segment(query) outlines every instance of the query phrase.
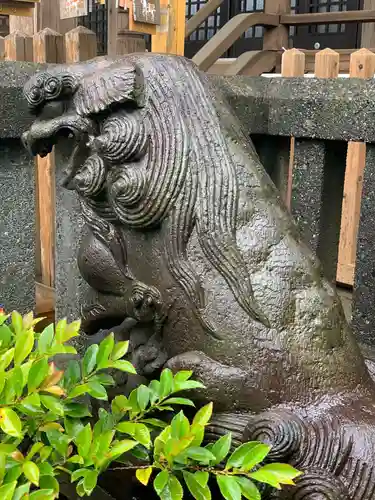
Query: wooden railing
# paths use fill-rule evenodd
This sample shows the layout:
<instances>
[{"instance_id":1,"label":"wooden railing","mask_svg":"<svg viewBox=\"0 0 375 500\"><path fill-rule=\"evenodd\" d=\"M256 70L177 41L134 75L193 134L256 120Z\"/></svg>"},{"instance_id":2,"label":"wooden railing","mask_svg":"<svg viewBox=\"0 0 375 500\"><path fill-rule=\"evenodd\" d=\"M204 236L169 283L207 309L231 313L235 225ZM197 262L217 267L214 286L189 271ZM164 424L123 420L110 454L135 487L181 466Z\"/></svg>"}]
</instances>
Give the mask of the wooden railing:
<instances>
[{"instance_id":1,"label":"wooden railing","mask_svg":"<svg viewBox=\"0 0 375 500\"><path fill-rule=\"evenodd\" d=\"M232 18L198 51L192 60L203 70L207 72L215 63L245 32L249 27L258 25L265 27L263 42L263 51L251 52L241 56L239 61L235 61L230 68L226 67L225 74L231 75L240 74L256 75L259 70L267 71L272 58L269 52L275 52L273 59L274 67L277 63L277 55L283 48L288 46L288 30L290 26L348 23L366 23L375 22L375 10L365 10L337 12L299 14L290 14L289 2L282 0L266 0L264 12L238 14ZM212 15L224 0L209 0L194 16L187 21L185 33L187 38L203 23Z\"/></svg>"}]
</instances>

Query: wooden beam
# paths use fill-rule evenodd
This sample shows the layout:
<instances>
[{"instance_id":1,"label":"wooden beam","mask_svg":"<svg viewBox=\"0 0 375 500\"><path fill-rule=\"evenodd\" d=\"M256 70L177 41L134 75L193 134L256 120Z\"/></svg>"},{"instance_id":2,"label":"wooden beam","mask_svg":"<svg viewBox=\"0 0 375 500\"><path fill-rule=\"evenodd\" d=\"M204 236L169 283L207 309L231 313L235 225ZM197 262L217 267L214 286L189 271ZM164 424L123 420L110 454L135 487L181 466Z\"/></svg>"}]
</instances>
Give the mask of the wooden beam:
<instances>
[{"instance_id":1,"label":"wooden beam","mask_svg":"<svg viewBox=\"0 0 375 500\"><path fill-rule=\"evenodd\" d=\"M321 13L295 14L285 14L280 16L280 23L287 26L308 25L324 24L343 23L371 22L375 22L375 10L358 10L354 11L333 12Z\"/></svg>"},{"instance_id":2,"label":"wooden beam","mask_svg":"<svg viewBox=\"0 0 375 500\"><path fill-rule=\"evenodd\" d=\"M242 54L232 63L227 66L223 74L227 76L240 75L255 76L259 76L263 73L270 72L275 67L278 56L277 52L262 50L260 51L249 51Z\"/></svg>"},{"instance_id":3,"label":"wooden beam","mask_svg":"<svg viewBox=\"0 0 375 500\"><path fill-rule=\"evenodd\" d=\"M52 288L37 282L35 291L36 293L36 314L41 315L51 312L55 310L55 290Z\"/></svg>"},{"instance_id":4,"label":"wooden beam","mask_svg":"<svg viewBox=\"0 0 375 500\"><path fill-rule=\"evenodd\" d=\"M375 45L375 23L363 23L361 27L360 26L361 32L361 47L365 48L374 47ZM366 10L371 10L375 9L375 0L363 0L363 8Z\"/></svg>"},{"instance_id":5,"label":"wooden beam","mask_svg":"<svg viewBox=\"0 0 375 500\"><path fill-rule=\"evenodd\" d=\"M185 32L185 36L188 37L209 17L212 13L216 11L218 7L222 4L224 0L210 0L202 6L186 23Z\"/></svg>"},{"instance_id":6,"label":"wooden beam","mask_svg":"<svg viewBox=\"0 0 375 500\"><path fill-rule=\"evenodd\" d=\"M365 143L349 142L348 145L344 189L340 235L340 241L338 258L339 264L337 275L337 281L346 284L352 285L354 281L355 264L356 260L357 239L360 213L362 191L363 177L366 159L366 147ZM367 79L374 77L375 67L375 54L366 49L362 49L351 54L350 65L350 77Z\"/></svg>"},{"instance_id":7,"label":"wooden beam","mask_svg":"<svg viewBox=\"0 0 375 500\"><path fill-rule=\"evenodd\" d=\"M218 58L222 56L224 52L230 48L251 26L278 26L280 16L275 14L253 13L244 13L236 16L231 19L211 38L193 58L193 60L201 70L206 71L215 63Z\"/></svg>"}]
</instances>

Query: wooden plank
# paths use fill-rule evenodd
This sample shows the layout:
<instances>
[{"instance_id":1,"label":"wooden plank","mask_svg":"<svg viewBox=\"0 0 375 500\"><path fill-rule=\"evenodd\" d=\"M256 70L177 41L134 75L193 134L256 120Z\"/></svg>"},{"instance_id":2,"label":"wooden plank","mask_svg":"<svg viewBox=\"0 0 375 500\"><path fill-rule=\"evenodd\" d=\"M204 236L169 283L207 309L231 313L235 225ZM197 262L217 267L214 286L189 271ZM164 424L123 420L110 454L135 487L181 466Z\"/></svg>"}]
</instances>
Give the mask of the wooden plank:
<instances>
[{"instance_id":1,"label":"wooden plank","mask_svg":"<svg viewBox=\"0 0 375 500\"><path fill-rule=\"evenodd\" d=\"M5 60L18 61L33 61L33 49L32 38L18 31L10 34L5 38Z\"/></svg>"},{"instance_id":2,"label":"wooden plank","mask_svg":"<svg viewBox=\"0 0 375 500\"><path fill-rule=\"evenodd\" d=\"M363 23L359 28L361 31L361 47L365 48L374 47L375 45L375 23ZM371 10L375 9L375 0L363 0L363 10Z\"/></svg>"},{"instance_id":3,"label":"wooden plank","mask_svg":"<svg viewBox=\"0 0 375 500\"><path fill-rule=\"evenodd\" d=\"M89 60L97 56L97 45L96 34L85 27L79 26L65 34L66 58L66 63L71 63Z\"/></svg>"},{"instance_id":4,"label":"wooden plank","mask_svg":"<svg viewBox=\"0 0 375 500\"><path fill-rule=\"evenodd\" d=\"M31 7L13 7L6 4L0 4L0 15L16 16L31 17L33 16L33 12L35 10Z\"/></svg>"},{"instance_id":5,"label":"wooden plank","mask_svg":"<svg viewBox=\"0 0 375 500\"><path fill-rule=\"evenodd\" d=\"M287 27L280 24L275 27L266 27L264 32L263 41L263 50L279 50L283 48L287 48L289 39L289 31ZM290 12L290 0L265 0L265 5L264 12L267 14L286 14Z\"/></svg>"},{"instance_id":6,"label":"wooden plank","mask_svg":"<svg viewBox=\"0 0 375 500\"><path fill-rule=\"evenodd\" d=\"M5 58L5 39L2 37L0 37L0 60L4 60Z\"/></svg>"},{"instance_id":7,"label":"wooden plank","mask_svg":"<svg viewBox=\"0 0 375 500\"><path fill-rule=\"evenodd\" d=\"M283 53L281 64L281 73L283 77L300 77L304 75L305 67L305 57L304 53L296 49L290 49ZM290 145L290 154L288 168L288 174L286 191L284 195L284 200L286 205L289 210L291 209L292 188L293 182L293 170L294 160L295 138L291 136Z\"/></svg>"},{"instance_id":8,"label":"wooden plank","mask_svg":"<svg viewBox=\"0 0 375 500\"><path fill-rule=\"evenodd\" d=\"M52 288L37 282L36 285L36 313L39 315L47 314L54 311L55 307L55 290Z\"/></svg>"},{"instance_id":9,"label":"wooden plank","mask_svg":"<svg viewBox=\"0 0 375 500\"><path fill-rule=\"evenodd\" d=\"M186 23L185 32L185 36L188 37L213 13L216 11L218 7L222 4L224 0L209 0L203 5L199 9Z\"/></svg>"},{"instance_id":10,"label":"wooden plank","mask_svg":"<svg viewBox=\"0 0 375 500\"><path fill-rule=\"evenodd\" d=\"M279 26L279 15L274 14L255 13L243 13L231 18L198 52L192 59L202 71L207 71L216 61L227 50L252 26Z\"/></svg>"},{"instance_id":11,"label":"wooden plank","mask_svg":"<svg viewBox=\"0 0 375 500\"><path fill-rule=\"evenodd\" d=\"M342 210L342 216L340 234L339 259L339 263L337 275L337 281L349 285L353 285L356 259L357 241L362 193L363 176L366 159L366 145L363 143L353 142L349 142L348 145L346 169ZM375 68L375 54L367 49L362 49L351 54L350 65L350 76L356 78L370 78L374 76Z\"/></svg>"},{"instance_id":12,"label":"wooden plank","mask_svg":"<svg viewBox=\"0 0 375 500\"><path fill-rule=\"evenodd\" d=\"M43 158L38 157L36 163L38 225L39 229L40 259L40 268L42 284L52 287L54 286L55 264L54 254L55 250L55 163L54 152ZM34 61L41 63L59 63L64 61L64 39L62 35L46 27L45 29L34 35Z\"/></svg>"},{"instance_id":13,"label":"wooden plank","mask_svg":"<svg viewBox=\"0 0 375 500\"><path fill-rule=\"evenodd\" d=\"M328 24L339 23L374 22L375 20L375 10L353 10L349 11L332 12L322 13L294 14L285 14L280 16L280 23L287 26L302 25Z\"/></svg>"}]
</instances>

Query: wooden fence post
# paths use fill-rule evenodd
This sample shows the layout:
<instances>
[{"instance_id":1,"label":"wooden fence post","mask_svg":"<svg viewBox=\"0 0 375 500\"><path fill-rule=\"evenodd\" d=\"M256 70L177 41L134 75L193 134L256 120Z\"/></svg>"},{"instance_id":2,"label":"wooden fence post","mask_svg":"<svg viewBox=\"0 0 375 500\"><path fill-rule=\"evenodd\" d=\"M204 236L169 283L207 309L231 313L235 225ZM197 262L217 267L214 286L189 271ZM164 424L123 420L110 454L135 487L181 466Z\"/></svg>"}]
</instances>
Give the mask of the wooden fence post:
<instances>
[{"instance_id":1,"label":"wooden fence post","mask_svg":"<svg viewBox=\"0 0 375 500\"><path fill-rule=\"evenodd\" d=\"M97 56L97 43L96 34L83 26L78 26L65 34L66 56L66 63L73 63L88 60Z\"/></svg>"},{"instance_id":2,"label":"wooden fence post","mask_svg":"<svg viewBox=\"0 0 375 500\"><path fill-rule=\"evenodd\" d=\"M342 211L337 281L344 284L352 285L354 281L355 264L356 260L357 239L360 213L363 176L366 158L366 145L363 143L353 142L349 142L348 147ZM350 77L361 78L373 78L375 70L375 54L367 49L361 49L351 55L350 60Z\"/></svg>"},{"instance_id":3,"label":"wooden fence post","mask_svg":"<svg viewBox=\"0 0 375 500\"><path fill-rule=\"evenodd\" d=\"M28 36L24 34L19 31L16 31L5 37L5 59L11 61L26 61L33 62L33 48L32 37Z\"/></svg>"},{"instance_id":4,"label":"wooden fence post","mask_svg":"<svg viewBox=\"0 0 375 500\"><path fill-rule=\"evenodd\" d=\"M303 77L305 70L305 54L297 49L291 49L284 52L282 56L281 71L282 77ZM291 205L292 187L294 155L295 142L295 138L291 136L290 145L290 154L288 171L287 186L284 202L290 211Z\"/></svg>"},{"instance_id":5,"label":"wooden fence post","mask_svg":"<svg viewBox=\"0 0 375 500\"><path fill-rule=\"evenodd\" d=\"M0 37L0 60L4 60L5 58L5 39L2 37Z\"/></svg>"},{"instance_id":6,"label":"wooden fence post","mask_svg":"<svg viewBox=\"0 0 375 500\"><path fill-rule=\"evenodd\" d=\"M54 257L55 245L55 167L54 152L43 158L38 157L36 161L37 197L37 226L40 249L40 257L39 268L40 278L46 294L49 286L50 290L54 285L54 278L55 272L54 265L55 261ZM35 34L33 38L34 54L34 61L40 63L61 63L64 59L64 49L63 36L48 28L45 29Z\"/></svg>"}]
</instances>

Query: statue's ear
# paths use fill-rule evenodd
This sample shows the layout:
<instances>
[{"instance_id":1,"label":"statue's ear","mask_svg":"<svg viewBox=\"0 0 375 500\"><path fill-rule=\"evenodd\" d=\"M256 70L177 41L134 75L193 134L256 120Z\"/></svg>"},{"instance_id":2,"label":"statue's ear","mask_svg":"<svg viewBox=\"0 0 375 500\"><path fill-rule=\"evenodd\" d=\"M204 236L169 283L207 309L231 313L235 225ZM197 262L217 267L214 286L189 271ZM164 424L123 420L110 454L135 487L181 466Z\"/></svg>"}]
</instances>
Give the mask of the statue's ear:
<instances>
[{"instance_id":1,"label":"statue's ear","mask_svg":"<svg viewBox=\"0 0 375 500\"><path fill-rule=\"evenodd\" d=\"M116 61L113 65L102 70L100 69L82 79L78 88L74 95L74 102L77 112L81 115L86 115L96 114L105 111L114 105L129 102L136 102L138 106L143 107L146 101L145 82L144 70L136 64L125 60L120 62Z\"/></svg>"}]
</instances>

